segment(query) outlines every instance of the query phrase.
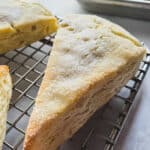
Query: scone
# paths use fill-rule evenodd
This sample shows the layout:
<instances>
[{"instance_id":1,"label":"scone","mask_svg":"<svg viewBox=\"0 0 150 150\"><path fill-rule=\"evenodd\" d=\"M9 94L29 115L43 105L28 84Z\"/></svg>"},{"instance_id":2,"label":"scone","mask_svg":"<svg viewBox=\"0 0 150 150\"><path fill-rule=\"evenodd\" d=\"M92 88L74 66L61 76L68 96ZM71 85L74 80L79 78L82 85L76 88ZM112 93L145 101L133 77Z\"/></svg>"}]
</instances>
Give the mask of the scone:
<instances>
[{"instance_id":1,"label":"scone","mask_svg":"<svg viewBox=\"0 0 150 150\"><path fill-rule=\"evenodd\" d=\"M90 15L70 15L65 17L63 22L62 22L55 38L54 43L45 74L44 78L42 82L29 123L26 134L24 146L24 150L56 150L58 146L73 135L80 127L84 125L91 115L99 108L108 102L112 96L114 96L119 89L126 84L128 80L132 78L136 72L143 57L146 51L139 42L139 41L121 27L111 22L96 16Z\"/></svg>"},{"instance_id":2,"label":"scone","mask_svg":"<svg viewBox=\"0 0 150 150\"><path fill-rule=\"evenodd\" d=\"M9 105L9 102L11 97L12 89L12 85L11 78L9 72L9 70L7 66L0 66L0 150L2 149L2 146L6 130L6 123L7 113Z\"/></svg>"},{"instance_id":3,"label":"scone","mask_svg":"<svg viewBox=\"0 0 150 150\"><path fill-rule=\"evenodd\" d=\"M6 0L0 2L0 54L1 54L10 50L16 49L29 44L33 42L41 39L57 30L57 20L52 14L39 4L35 3L29 3L16 0Z\"/></svg>"}]
</instances>

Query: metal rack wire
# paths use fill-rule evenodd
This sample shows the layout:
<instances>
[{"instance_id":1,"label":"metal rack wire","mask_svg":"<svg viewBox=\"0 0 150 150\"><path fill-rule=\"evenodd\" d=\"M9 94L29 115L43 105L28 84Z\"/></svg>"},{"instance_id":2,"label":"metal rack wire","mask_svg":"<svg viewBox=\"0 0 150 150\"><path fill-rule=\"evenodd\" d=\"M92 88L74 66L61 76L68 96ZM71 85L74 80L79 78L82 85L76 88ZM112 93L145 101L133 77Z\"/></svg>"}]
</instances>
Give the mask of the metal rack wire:
<instances>
[{"instance_id":1,"label":"metal rack wire","mask_svg":"<svg viewBox=\"0 0 150 150\"><path fill-rule=\"evenodd\" d=\"M32 109L34 104L34 100L38 91L44 72L48 59L48 54L50 53L53 42L54 35L34 43L26 47L11 51L4 55L0 56L0 64L9 64L13 80L14 87L13 88L13 94L12 99L10 104L10 108L8 113L6 137L3 146L3 150L22 150L23 141L25 132ZM143 80L150 65L150 54L147 54L146 59L142 62L138 72L132 80L124 87L121 90L113 99L111 102L106 105L96 113L80 131L74 135L72 139L67 141L64 145L59 148L62 150L66 150L69 146L69 149L74 150L98 150L93 148L94 143L95 145L95 141L98 141L99 145L104 148L101 149L109 150L113 149L114 146L118 139L120 133L130 112L135 97ZM108 112L115 111L116 115L115 116L108 116ZM103 127L101 126L105 126L105 130L99 130Z\"/></svg>"}]
</instances>

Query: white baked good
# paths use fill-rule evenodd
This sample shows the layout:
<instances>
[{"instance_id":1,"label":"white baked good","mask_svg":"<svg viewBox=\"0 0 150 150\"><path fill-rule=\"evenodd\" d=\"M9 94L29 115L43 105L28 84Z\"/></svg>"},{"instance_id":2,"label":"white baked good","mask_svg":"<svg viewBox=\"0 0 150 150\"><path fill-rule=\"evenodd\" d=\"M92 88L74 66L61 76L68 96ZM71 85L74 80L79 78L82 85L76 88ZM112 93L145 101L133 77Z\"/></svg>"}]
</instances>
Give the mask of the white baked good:
<instances>
[{"instance_id":1,"label":"white baked good","mask_svg":"<svg viewBox=\"0 0 150 150\"><path fill-rule=\"evenodd\" d=\"M35 3L28 3L24 1L18 0L1 0L0 5L0 54L7 52L7 51L22 47L31 44L31 43L41 39L56 31L57 29L57 19L47 10L39 4Z\"/></svg>"},{"instance_id":2,"label":"white baked good","mask_svg":"<svg viewBox=\"0 0 150 150\"><path fill-rule=\"evenodd\" d=\"M9 70L7 66L0 66L0 150L2 149L2 146L5 135L6 129L6 123L7 113L8 109L11 96L12 90L12 85L11 78L9 72Z\"/></svg>"},{"instance_id":3,"label":"white baked good","mask_svg":"<svg viewBox=\"0 0 150 150\"><path fill-rule=\"evenodd\" d=\"M121 27L111 22L99 17L91 15L70 15L65 17L63 22L61 24L55 39L54 43L45 74L44 78L42 82L29 123L26 134L24 146L24 150L56 150L58 146L73 135L89 118L96 110L108 102L112 96L116 94L119 89L126 84L129 79L133 77L139 66L139 64L143 57L146 51L137 39L135 38Z\"/></svg>"}]
</instances>

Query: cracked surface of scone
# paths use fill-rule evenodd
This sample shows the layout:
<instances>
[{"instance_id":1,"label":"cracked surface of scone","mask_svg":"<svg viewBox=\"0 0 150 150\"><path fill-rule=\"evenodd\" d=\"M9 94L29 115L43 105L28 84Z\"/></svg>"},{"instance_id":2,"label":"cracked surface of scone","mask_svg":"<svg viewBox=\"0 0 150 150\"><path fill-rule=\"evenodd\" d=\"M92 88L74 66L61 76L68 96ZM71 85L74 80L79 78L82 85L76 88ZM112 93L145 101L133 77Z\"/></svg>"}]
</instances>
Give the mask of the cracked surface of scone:
<instances>
[{"instance_id":1,"label":"cracked surface of scone","mask_svg":"<svg viewBox=\"0 0 150 150\"><path fill-rule=\"evenodd\" d=\"M57 30L57 20L52 14L39 4L35 3L28 3L24 1L18 0L20 1L14 0L6 0L0 2L0 54L7 52L7 51L22 47L36 41L41 39Z\"/></svg>"},{"instance_id":2,"label":"cracked surface of scone","mask_svg":"<svg viewBox=\"0 0 150 150\"><path fill-rule=\"evenodd\" d=\"M58 146L73 135L89 118L96 110L108 102L112 96L116 94L119 89L126 84L129 79L133 77L139 66L139 64L145 54L146 50L140 43L140 42L129 33L121 27L109 21L99 17L91 15L70 15L65 17L59 28L56 36L43 81L42 82L31 117L29 123L26 134L24 145L24 150L56 150Z\"/></svg>"},{"instance_id":3,"label":"cracked surface of scone","mask_svg":"<svg viewBox=\"0 0 150 150\"><path fill-rule=\"evenodd\" d=\"M12 83L11 78L10 76L8 67L6 66L1 65L0 68L0 150L2 149L3 140L4 140L6 129L6 123L7 113L8 109L11 96L12 90Z\"/></svg>"}]
</instances>

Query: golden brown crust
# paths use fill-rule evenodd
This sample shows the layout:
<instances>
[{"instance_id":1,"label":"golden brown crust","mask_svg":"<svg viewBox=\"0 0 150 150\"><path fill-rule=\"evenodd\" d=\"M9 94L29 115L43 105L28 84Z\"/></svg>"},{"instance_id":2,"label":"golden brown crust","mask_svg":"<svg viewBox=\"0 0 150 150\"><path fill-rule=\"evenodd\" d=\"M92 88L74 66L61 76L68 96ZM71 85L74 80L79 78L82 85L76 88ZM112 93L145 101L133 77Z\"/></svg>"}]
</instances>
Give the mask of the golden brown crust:
<instances>
[{"instance_id":1,"label":"golden brown crust","mask_svg":"<svg viewBox=\"0 0 150 150\"><path fill-rule=\"evenodd\" d=\"M0 65L0 76L7 75L9 74L9 67L5 65Z\"/></svg>"},{"instance_id":2,"label":"golden brown crust","mask_svg":"<svg viewBox=\"0 0 150 150\"><path fill-rule=\"evenodd\" d=\"M8 66L2 65L0 67L0 149L2 149L2 146L5 135L6 129L6 123L7 113L9 105L10 97L11 99L12 87L12 83L11 78L9 72L9 70Z\"/></svg>"},{"instance_id":3,"label":"golden brown crust","mask_svg":"<svg viewBox=\"0 0 150 150\"><path fill-rule=\"evenodd\" d=\"M49 149L54 150L62 143L76 132L98 108L104 105L116 92L122 86L134 75L145 53L145 50L136 39L123 29L110 22L96 16L73 15L66 17L65 21L59 30L55 39L54 45L47 67L45 75L36 100L36 103L31 116L26 134L24 146L24 150L47 150ZM85 23L81 25L81 19ZM115 34L111 31L115 29Z\"/></svg>"}]
</instances>

